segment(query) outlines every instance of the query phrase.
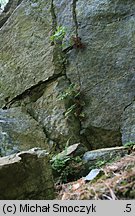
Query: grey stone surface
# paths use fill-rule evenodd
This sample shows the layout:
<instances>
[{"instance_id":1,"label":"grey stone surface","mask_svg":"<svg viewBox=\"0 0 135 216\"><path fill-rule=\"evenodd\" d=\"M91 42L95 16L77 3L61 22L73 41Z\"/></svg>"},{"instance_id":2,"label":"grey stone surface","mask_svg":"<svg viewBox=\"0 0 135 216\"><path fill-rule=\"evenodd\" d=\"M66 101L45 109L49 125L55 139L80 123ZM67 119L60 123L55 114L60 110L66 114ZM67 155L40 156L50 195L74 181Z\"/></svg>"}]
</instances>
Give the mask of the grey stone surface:
<instances>
[{"instance_id":1,"label":"grey stone surface","mask_svg":"<svg viewBox=\"0 0 135 216\"><path fill-rule=\"evenodd\" d=\"M36 2L23 1L14 12L8 20L8 22L3 26L1 31L2 37L0 37L0 48L1 52L0 57L0 106L10 108L16 106L27 106L28 111L33 118L37 120L44 129L48 142L59 147L65 145L68 140L72 143L80 141L79 133L80 129L80 125L78 120L74 116L70 116L70 119L64 115L68 107L68 101L58 101L58 98L70 84L69 80L66 78L64 64L65 59L62 57L61 48L52 46L51 44L50 37L52 29L53 12L51 12L51 1L41 1L34 3ZM60 80L58 79L63 76Z\"/></svg>"},{"instance_id":2,"label":"grey stone surface","mask_svg":"<svg viewBox=\"0 0 135 216\"><path fill-rule=\"evenodd\" d=\"M124 156L124 155L128 153L128 149L122 146L123 147L118 147L106 148L95 150L86 152L83 156L83 160L87 162L89 161L93 161L101 159L103 159L105 156L108 161L109 158L109 160L114 158L114 156L117 157L115 156L119 154L119 153Z\"/></svg>"},{"instance_id":3,"label":"grey stone surface","mask_svg":"<svg viewBox=\"0 0 135 216\"><path fill-rule=\"evenodd\" d=\"M90 170L94 168L102 167L100 166L107 164L105 163L111 162L117 160L126 155L128 155L128 153L129 149L122 146L120 147L116 147L106 148L90 151L86 152L83 156L83 158L82 158L85 165L85 171L86 173Z\"/></svg>"},{"instance_id":4,"label":"grey stone surface","mask_svg":"<svg viewBox=\"0 0 135 216\"><path fill-rule=\"evenodd\" d=\"M121 130L122 134L122 140L123 144L129 143L133 143L131 142L135 143L135 102L134 102L131 104L126 108L124 113L123 114L123 118Z\"/></svg>"},{"instance_id":5,"label":"grey stone surface","mask_svg":"<svg viewBox=\"0 0 135 216\"><path fill-rule=\"evenodd\" d=\"M23 0L10 0L5 2L4 3L2 9L0 7L0 28L4 25L13 12L21 2Z\"/></svg>"},{"instance_id":6,"label":"grey stone surface","mask_svg":"<svg viewBox=\"0 0 135 216\"><path fill-rule=\"evenodd\" d=\"M121 145L121 133L120 129L121 123L121 117L123 114L124 108L134 100L135 90L135 66L134 55L135 57L134 40L135 18L134 12L135 6L133 0L125 1L112 1L108 0L98 1L82 1L78 0L76 9L78 24L78 33L86 47L84 50L74 50L69 53L69 60L70 64L67 70L68 77L74 82L76 82L78 76L78 81L81 85L81 89L85 102L83 110L86 116L85 120L82 124L82 132L86 135L89 142L94 149L105 146L110 146Z\"/></svg>"},{"instance_id":7,"label":"grey stone surface","mask_svg":"<svg viewBox=\"0 0 135 216\"><path fill-rule=\"evenodd\" d=\"M39 123L44 129L45 133L48 138L48 143L49 141L50 146L55 145L60 149L64 148L67 142L72 143L74 143L80 140L79 134L80 126L79 121L72 115L65 117L65 114L68 107L68 100L60 100L59 97L61 97L62 93L68 88L69 84L69 83L65 77L62 77L48 85L44 92L43 96L40 97L36 102L32 103L31 103L26 106L28 111Z\"/></svg>"},{"instance_id":8,"label":"grey stone surface","mask_svg":"<svg viewBox=\"0 0 135 216\"><path fill-rule=\"evenodd\" d=\"M10 100L23 92L27 89L41 81L48 79L54 72L53 67L52 61L53 55L52 56L53 50L51 46L49 38L49 33L51 29L51 17L49 8L51 3L48 1L44 1L40 0L39 2L35 3L31 1L23 1L18 7L12 14L6 23L2 28L0 35L0 75L1 73L0 82L0 107L5 103L4 99L7 98Z\"/></svg>"},{"instance_id":9,"label":"grey stone surface","mask_svg":"<svg viewBox=\"0 0 135 216\"><path fill-rule=\"evenodd\" d=\"M52 173L48 158L48 155L46 151L38 149L35 148L28 151L24 151L17 154L13 154L12 156L8 156L0 158L0 200L43 200L54 199L54 189L53 182Z\"/></svg>"},{"instance_id":10,"label":"grey stone surface","mask_svg":"<svg viewBox=\"0 0 135 216\"><path fill-rule=\"evenodd\" d=\"M8 104L7 108L24 105L30 114L43 128L49 142L54 144L59 147L64 145L69 139L71 144L80 141L90 149L117 146L129 141L135 141L134 135L134 109L126 109L127 106L133 102L135 94L135 63L134 59L135 53L134 41L135 15L134 16L135 5L133 0L122 1L120 0L102 0L66 1L54 0L45 1L41 0L37 2L33 1L23 1L12 14L1 30L0 43L0 108ZM65 100L61 101L57 101L57 97L72 83L79 85L81 94L78 102L82 104L81 114L85 117L81 119L77 116L70 115L68 119L65 115L70 103ZM53 34L58 26L66 27L66 35L62 43L53 45L50 40L50 35ZM81 37L84 49L75 48L71 49L65 54L62 50L71 45L73 35Z\"/></svg>"},{"instance_id":11,"label":"grey stone surface","mask_svg":"<svg viewBox=\"0 0 135 216\"><path fill-rule=\"evenodd\" d=\"M45 135L42 129L36 121L27 114L23 113L20 108L12 108L8 110L4 110L0 109L0 155L3 156L7 155L23 150L27 150L34 147L41 147L48 150L48 146Z\"/></svg>"}]
</instances>

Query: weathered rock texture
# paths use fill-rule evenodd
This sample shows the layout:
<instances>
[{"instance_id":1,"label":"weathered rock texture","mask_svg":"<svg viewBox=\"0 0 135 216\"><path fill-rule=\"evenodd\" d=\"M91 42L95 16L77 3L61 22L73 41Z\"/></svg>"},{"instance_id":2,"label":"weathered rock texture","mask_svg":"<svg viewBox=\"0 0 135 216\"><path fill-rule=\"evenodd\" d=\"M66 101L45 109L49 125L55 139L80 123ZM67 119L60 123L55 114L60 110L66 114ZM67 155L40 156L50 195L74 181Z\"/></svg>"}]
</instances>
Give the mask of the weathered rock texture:
<instances>
[{"instance_id":1,"label":"weathered rock texture","mask_svg":"<svg viewBox=\"0 0 135 216\"><path fill-rule=\"evenodd\" d=\"M66 89L69 87L70 83L66 76L65 71L64 57L59 46L55 47L51 46L50 37L50 32L56 26L53 26L54 10L51 1L40 1L36 3L28 1L23 1L14 12L8 21L3 27L1 31L2 36L1 38L3 46L1 48L0 60L1 68L1 76L0 85L1 89L0 94L0 105L5 108L8 108L16 106L26 106L29 114L40 123L44 130L48 143L53 144L59 148L65 145L68 140L72 143L76 142L80 140L79 134L80 128L80 124L77 118L72 115L70 118L65 117L64 112L65 114L68 104L68 102L58 100L58 96Z\"/></svg>"},{"instance_id":2,"label":"weathered rock texture","mask_svg":"<svg viewBox=\"0 0 135 216\"><path fill-rule=\"evenodd\" d=\"M126 142L135 141L135 125L132 116L134 116L134 109L130 108L133 104L135 92L135 63L134 58L135 54L134 43L135 15L134 16L135 5L133 0L121 1L123 0L104 0L100 1L90 0L68 0L47 0L31 1L23 0L1 29L0 38L0 107L9 108L16 106L24 106L29 114L43 127L48 143L53 144L58 148L62 148L68 140L70 144L76 142L82 142L90 149L94 149L104 147L116 146ZM72 83L79 85L80 91L80 96L77 100L67 99L59 101L58 98ZM58 26L62 26L66 28L66 35L62 45L57 43L53 45L50 40L50 35L53 34ZM85 49L77 48L67 49L70 45L72 35L81 37ZM69 117L65 116L66 111L71 105L82 106L78 112L71 112ZM74 117L74 113L79 114Z\"/></svg>"},{"instance_id":3,"label":"weathered rock texture","mask_svg":"<svg viewBox=\"0 0 135 216\"><path fill-rule=\"evenodd\" d=\"M107 148L100 149L86 152L83 156L83 160L85 164L85 172L88 173L88 171L94 168L100 167L100 166L105 164L109 162L112 162L121 158L124 157L124 156L129 154L129 149L122 146L121 147L117 147Z\"/></svg>"},{"instance_id":4,"label":"weathered rock texture","mask_svg":"<svg viewBox=\"0 0 135 216\"><path fill-rule=\"evenodd\" d=\"M52 175L51 169L50 165L48 161L48 156L46 152L42 150L36 149L31 149L31 150L18 153L19 154L14 154L11 156L4 157L0 158L0 199L3 200L9 200L20 199L27 200L31 199L36 200L40 199L45 200L50 199L54 199L54 191Z\"/></svg>"},{"instance_id":5,"label":"weathered rock texture","mask_svg":"<svg viewBox=\"0 0 135 216\"><path fill-rule=\"evenodd\" d=\"M1 28L8 19L16 8L21 2L23 0L9 0L4 9L0 14L0 26Z\"/></svg>"},{"instance_id":6,"label":"weathered rock texture","mask_svg":"<svg viewBox=\"0 0 135 216\"><path fill-rule=\"evenodd\" d=\"M6 110L4 110L0 109L0 155L3 156L23 150L27 150L34 147L40 147L44 149L48 150L48 144L47 144L45 135L43 129L39 126L38 122L37 122L26 113L23 113L19 107L17 108L13 108Z\"/></svg>"},{"instance_id":7,"label":"weathered rock texture","mask_svg":"<svg viewBox=\"0 0 135 216\"><path fill-rule=\"evenodd\" d=\"M122 140L125 145L128 142L126 141L130 142L135 143L135 102L132 103L128 105L130 106L126 107L125 111L123 115L122 124Z\"/></svg>"},{"instance_id":8,"label":"weathered rock texture","mask_svg":"<svg viewBox=\"0 0 135 216\"><path fill-rule=\"evenodd\" d=\"M83 52L79 51L70 52L69 57L70 64L67 71L68 77L76 82L74 74L78 75L78 79L80 82L82 94L85 96L85 104L83 112L84 112L87 118L82 124L82 132L86 135L88 140L94 148L106 146L113 146L121 143L121 136L124 136L121 131L122 115L125 115L126 107L131 104L134 99L135 91L135 68L134 57L135 53L134 46L134 31L135 23L134 10L135 8L134 1L130 0L125 2L120 0L116 1L83 1L77 0L76 10L78 25L78 32L85 44L86 48ZM128 127L134 127L132 117L131 112L128 121ZM130 141L128 136L125 142ZM133 138L135 141L135 133ZM133 112L133 110L129 109Z\"/></svg>"}]
</instances>

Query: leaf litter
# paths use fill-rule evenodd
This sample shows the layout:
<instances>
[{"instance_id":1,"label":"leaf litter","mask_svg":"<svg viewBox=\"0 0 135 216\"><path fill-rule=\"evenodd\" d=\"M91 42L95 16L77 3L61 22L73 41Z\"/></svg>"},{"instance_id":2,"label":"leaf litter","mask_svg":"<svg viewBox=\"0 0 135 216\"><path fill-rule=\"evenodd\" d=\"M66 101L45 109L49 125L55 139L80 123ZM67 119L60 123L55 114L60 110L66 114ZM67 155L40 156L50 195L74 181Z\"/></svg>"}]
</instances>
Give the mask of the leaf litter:
<instances>
[{"instance_id":1,"label":"leaf litter","mask_svg":"<svg viewBox=\"0 0 135 216\"><path fill-rule=\"evenodd\" d=\"M69 182L65 184L56 185L56 199L61 200L124 200L135 199L135 153L134 151L129 155L125 156L119 160L112 163L108 164L103 167L102 168L103 173L105 173L98 177L100 178L94 178L89 181L88 181L84 178L83 177L73 182ZM98 169L97 172L98 174ZM96 177L96 173L95 176Z\"/></svg>"}]
</instances>

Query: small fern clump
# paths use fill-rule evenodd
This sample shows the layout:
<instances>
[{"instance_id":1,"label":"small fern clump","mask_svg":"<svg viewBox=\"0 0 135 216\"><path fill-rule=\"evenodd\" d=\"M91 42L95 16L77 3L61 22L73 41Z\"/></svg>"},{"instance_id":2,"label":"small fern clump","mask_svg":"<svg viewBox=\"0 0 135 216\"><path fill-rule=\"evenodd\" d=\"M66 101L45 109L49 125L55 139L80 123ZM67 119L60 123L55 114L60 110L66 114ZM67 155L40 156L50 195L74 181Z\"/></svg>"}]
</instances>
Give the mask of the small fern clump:
<instances>
[{"instance_id":1,"label":"small fern clump","mask_svg":"<svg viewBox=\"0 0 135 216\"><path fill-rule=\"evenodd\" d=\"M50 40L55 44L60 41L62 42L62 41L65 36L66 32L65 27L61 26L58 26L55 32L51 37L50 35Z\"/></svg>"}]
</instances>

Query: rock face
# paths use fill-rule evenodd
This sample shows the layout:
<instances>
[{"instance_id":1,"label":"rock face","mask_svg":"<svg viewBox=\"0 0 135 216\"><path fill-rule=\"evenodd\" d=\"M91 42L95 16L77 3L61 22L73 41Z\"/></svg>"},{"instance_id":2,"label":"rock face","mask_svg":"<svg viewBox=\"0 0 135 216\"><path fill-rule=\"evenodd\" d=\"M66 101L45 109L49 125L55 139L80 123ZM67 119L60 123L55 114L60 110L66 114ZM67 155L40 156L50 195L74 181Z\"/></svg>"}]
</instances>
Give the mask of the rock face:
<instances>
[{"instance_id":1,"label":"rock face","mask_svg":"<svg viewBox=\"0 0 135 216\"><path fill-rule=\"evenodd\" d=\"M21 111L21 108L17 107L19 108L12 108L8 110L4 110L0 109L0 155L3 156L23 150L27 150L34 147L40 147L47 150L48 148L45 135L42 128L41 128L37 122L26 113L26 114Z\"/></svg>"},{"instance_id":2,"label":"rock face","mask_svg":"<svg viewBox=\"0 0 135 216\"><path fill-rule=\"evenodd\" d=\"M91 144L95 148L106 146L113 146L121 143L121 137L125 136L121 128L121 124L124 124L126 130L132 127L134 123L131 116L133 116L133 109L130 109L131 113L129 114L128 123L129 121L128 128L122 121L122 116L126 116L126 107L133 102L135 93L135 64L133 59L135 54L134 45L134 36L135 19L133 12L135 8L134 2L130 0L125 2L120 0L116 1L77 1L76 10L78 25L78 33L84 42L86 47L86 48L83 52L79 51L75 56L75 51L69 54L70 64L67 72L69 78L75 81L74 74L78 74L80 81L82 94L85 96L85 105L83 111L87 118L82 124L82 133L84 133ZM130 136L126 136L124 143L132 140ZM132 138L135 142L135 132Z\"/></svg>"},{"instance_id":3,"label":"rock face","mask_svg":"<svg viewBox=\"0 0 135 216\"><path fill-rule=\"evenodd\" d=\"M85 169L84 172L87 173L88 173L88 171L94 168L100 167L100 166L109 162L115 161L129 154L129 149L124 147L125 146L120 146L122 147L116 147L106 148L90 151L86 152L83 156L83 160L85 165Z\"/></svg>"},{"instance_id":4,"label":"rock face","mask_svg":"<svg viewBox=\"0 0 135 216\"><path fill-rule=\"evenodd\" d=\"M31 150L18 153L19 154L14 154L11 156L4 157L0 158L0 200L10 200L19 199L28 200L32 199L35 200L42 199L40 200L54 199L54 190L51 169L50 165L48 162L48 156L46 152L42 150L36 149L31 149Z\"/></svg>"},{"instance_id":5,"label":"rock face","mask_svg":"<svg viewBox=\"0 0 135 216\"><path fill-rule=\"evenodd\" d=\"M127 142L127 141L135 143L135 102L131 103L128 107L127 106L123 115L122 124L122 140L125 145Z\"/></svg>"},{"instance_id":6,"label":"rock face","mask_svg":"<svg viewBox=\"0 0 135 216\"><path fill-rule=\"evenodd\" d=\"M11 15L16 8L21 2L23 0L9 0L7 4L5 6L3 10L0 10L0 29L2 27L7 20Z\"/></svg>"},{"instance_id":7,"label":"rock face","mask_svg":"<svg viewBox=\"0 0 135 216\"><path fill-rule=\"evenodd\" d=\"M1 42L3 44L0 48L0 63L1 67L0 71L1 75L0 82L0 106L6 108L23 105L31 116L40 123L44 130L45 135L49 144L53 144L59 148L65 145L68 140L72 143L76 142L80 139L79 135L80 127L79 121L73 116L70 117L70 121L67 117L63 116L66 111L67 102L58 100L58 96L60 96L65 89L67 89L71 82L66 78L64 60L60 48L51 46L50 37L50 31L52 30L53 8L51 1L40 1L36 3L28 1L23 1L14 12L6 24L2 28L1 35L2 33Z\"/></svg>"},{"instance_id":8,"label":"rock face","mask_svg":"<svg viewBox=\"0 0 135 216\"><path fill-rule=\"evenodd\" d=\"M23 106L27 112L40 124L44 131L47 142L61 149L67 141L71 144L78 142L85 144L90 149L94 149L121 145L126 142L135 141L135 134L134 132L135 124L133 119L134 113L133 103L135 94L135 84L134 37L135 19L134 14L135 6L133 0L122 1L106 0L98 1L92 0L62 0L53 0L45 1L41 0L37 2L23 0L7 21L2 27L1 31L0 42L0 107L9 109L16 106ZM49 38L56 30L58 26L66 27L66 34L61 47L61 42L52 44ZM69 88L73 84L77 85L80 94L77 97L70 94L62 100L58 100ZM71 44L72 36L80 36L83 46L74 45L71 50ZM70 115L65 114L70 110Z\"/></svg>"}]
</instances>

